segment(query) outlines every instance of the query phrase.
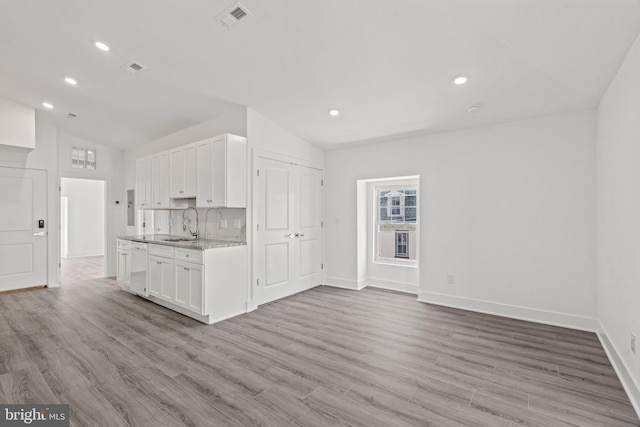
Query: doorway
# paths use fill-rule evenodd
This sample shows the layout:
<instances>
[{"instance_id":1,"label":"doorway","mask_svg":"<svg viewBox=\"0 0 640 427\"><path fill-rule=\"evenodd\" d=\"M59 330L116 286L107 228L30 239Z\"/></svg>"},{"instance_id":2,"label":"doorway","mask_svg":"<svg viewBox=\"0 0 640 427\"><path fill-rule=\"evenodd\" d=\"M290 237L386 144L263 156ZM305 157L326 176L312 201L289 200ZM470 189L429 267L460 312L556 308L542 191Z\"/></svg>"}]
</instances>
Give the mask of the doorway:
<instances>
[{"instance_id":1,"label":"doorway","mask_svg":"<svg viewBox=\"0 0 640 427\"><path fill-rule=\"evenodd\" d=\"M61 270L60 275L62 284L95 278L105 277L105 181L96 179L68 178L64 176L61 180L60 191L61 196L60 205L60 238Z\"/></svg>"}]
</instances>

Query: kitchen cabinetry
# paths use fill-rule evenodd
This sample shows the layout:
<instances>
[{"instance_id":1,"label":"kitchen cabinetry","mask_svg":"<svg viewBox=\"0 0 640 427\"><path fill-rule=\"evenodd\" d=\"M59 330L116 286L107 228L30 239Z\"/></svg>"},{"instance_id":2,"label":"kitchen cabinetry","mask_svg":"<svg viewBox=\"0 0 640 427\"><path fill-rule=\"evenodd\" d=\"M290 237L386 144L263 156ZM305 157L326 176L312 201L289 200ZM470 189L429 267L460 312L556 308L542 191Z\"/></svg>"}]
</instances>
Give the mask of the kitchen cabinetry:
<instances>
[{"instance_id":1,"label":"kitchen cabinetry","mask_svg":"<svg viewBox=\"0 0 640 427\"><path fill-rule=\"evenodd\" d=\"M162 299L168 302L174 302L176 293L176 284L174 272L175 265L174 260L174 249L170 247L150 244L148 261L149 267L149 295L155 297Z\"/></svg>"},{"instance_id":2,"label":"kitchen cabinetry","mask_svg":"<svg viewBox=\"0 0 640 427\"><path fill-rule=\"evenodd\" d=\"M117 281L123 286L129 286L131 279L130 258L131 256L130 241L118 239L117 244Z\"/></svg>"},{"instance_id":3,"label":"kitchen cabinetry","mask_svg":"<svg viewBox=\"0 0 640 427\"><path fill-rule=\"evenodd\" d=\"M194 143L170 150L169 154L170 164L170 189L169 194L171 198L192 198L196 197L196 144Z\"/></svg>"},{"instance_id":4,"label":"kitchen cabinetry","mask_svg":"<svg viewBox=\"0 0 640 427\"><path fill-rule=\"evenodd\" d=\"M150 240L136 238L135 243L122 239L118 239L118 279L124 290L134 293L144 298L205 323L211 324L246 312L247 302L246 245L214 247L209 249L197 250L159 244L155 244ZM147 247L147 277L145 293L137 291L125 281L130 267L127 263L130 256L122 255L133 247L139 243Z\"/></svg>"},{"instance_id":5,"label":"kitchen cabinetry","mask_svg":"<svg viewBox=\"0 0 640 427\"><path fill-rule=\"evenodd\" d=\"M151 181L152 167L152 157L146 157L136 160L136 204L139 209L152 209Z\"/></svg>"},{"instance_id":6,"label":"kitchen cabinetry","mask_svg":"<svg viewBox=\"0 0 640 427\"><path fill-rule=\"evenodd\" d=\"M176 304L198 314L204 314L203 308L204 292L204 271L202 263L201 252L199 257L196 252L176 249L176 257L175 266L177 290L176 293ZM190 258L196 262L190 262L186 260Z\"/></svg>"},{"instance_id":7,"label":"kitchen cabinetry","mask_svg":"<svg viewBox=\"0 0 640 427\"><path fill-rule=\"evenodd\" d=\"M170 206L169 189L169 152L166 151L152 156L151 170L152 203L154 209L169 208Z\"/></svg>"},{"instance_id":8,"label":"kitchen cabinetry","mask_svg":"<svg viewBox=\"0 0 640 427\"><path fill-rule=\"evenodd\" d=\"M246 190L247 159L246 138L230 134L225 134L220 136L196 143L197 155L197 180L196 203L197 207L218 207L245 208L247 195Z\"/></svg>"}]
</instances>

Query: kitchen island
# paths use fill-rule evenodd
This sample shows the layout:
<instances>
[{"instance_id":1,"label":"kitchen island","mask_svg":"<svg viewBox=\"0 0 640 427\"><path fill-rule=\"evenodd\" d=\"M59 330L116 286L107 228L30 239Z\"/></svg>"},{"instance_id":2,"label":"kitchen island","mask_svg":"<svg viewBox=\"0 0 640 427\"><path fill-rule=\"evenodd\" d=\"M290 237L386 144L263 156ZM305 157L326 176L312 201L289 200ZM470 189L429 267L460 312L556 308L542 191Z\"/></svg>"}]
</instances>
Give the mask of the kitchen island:
<instances>
[{"instance_id":1,"label":"kitchen island","mask_svg":"<svg viewBox=\"0 0 640 427\"><path fill-rule=\"evenodd\" d=\"M247 312L247 275L246 262L247 254L246 243L205 239L196 240L191 238L161 234L153 235L123 236L118 238L117 245L118 255L117 278L123 290L129 292L204 323L210 324Z\"/></svg>"}]
</instances>

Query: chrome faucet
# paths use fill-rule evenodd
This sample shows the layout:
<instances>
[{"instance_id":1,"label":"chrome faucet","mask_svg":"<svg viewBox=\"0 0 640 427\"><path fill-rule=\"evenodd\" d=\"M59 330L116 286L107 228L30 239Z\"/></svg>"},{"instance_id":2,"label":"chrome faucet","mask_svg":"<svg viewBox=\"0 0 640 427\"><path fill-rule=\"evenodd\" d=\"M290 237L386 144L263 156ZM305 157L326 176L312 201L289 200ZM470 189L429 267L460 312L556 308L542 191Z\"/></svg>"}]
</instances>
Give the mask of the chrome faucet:
<instances>
[{"instance_id":1,"label":"chrome faucet","mask_svg":"<svg viewBox=\"0 0 640 427\"><path fill-rule=\"evenodd\" d=\"M196 230L195 232L191 231L191 230L190 226L188 230L192 237L195 237L195 241L199 239L199 226L198 211L193 207L187 207L183 212L183 231L187 231L187 224L186 215L187 211L192 210L195 212L196 218Z\"/></svg>"}]
</instances>

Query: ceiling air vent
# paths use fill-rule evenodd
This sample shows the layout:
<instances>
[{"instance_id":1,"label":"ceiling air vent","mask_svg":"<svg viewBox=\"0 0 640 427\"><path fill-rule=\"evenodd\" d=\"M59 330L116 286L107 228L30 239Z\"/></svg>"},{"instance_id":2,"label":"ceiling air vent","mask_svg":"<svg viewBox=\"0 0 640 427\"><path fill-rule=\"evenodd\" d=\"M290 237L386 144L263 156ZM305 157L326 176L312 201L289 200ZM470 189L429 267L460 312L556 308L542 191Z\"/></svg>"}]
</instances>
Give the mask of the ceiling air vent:
<instances>
[{"instance_id":1,"label":"ceiling air vent","mask_svg":"<svg viewBox=\"0 0 640 427\"><path fill-rule=\"evenodd\" d=\"M131 62L124 65L121 68L123 71L129 74L133 74L141 71L145 69L145 67L134 61L131 61Z\"/></svg>"},{"instance_id":2,"label":"ceiling air vent","mask_svg":"<svg viewBox=\"0 0 640 427\"><path fill-rule=\"evenodd\" d=\"M226 9L217 16L216 20L221 23L224 27L228 29L244 18L251 14L247 8L238 2L237 2Z\"/></svg>"}]
</instances>

